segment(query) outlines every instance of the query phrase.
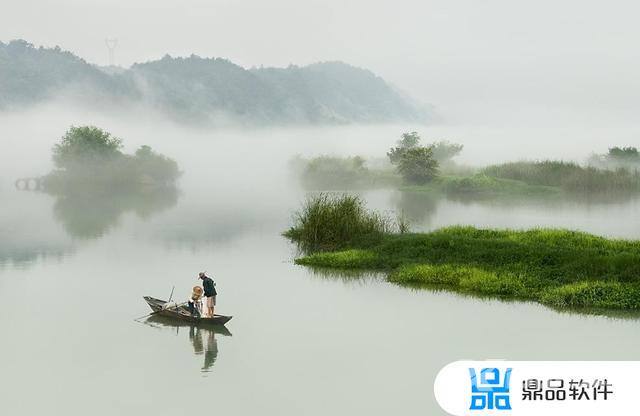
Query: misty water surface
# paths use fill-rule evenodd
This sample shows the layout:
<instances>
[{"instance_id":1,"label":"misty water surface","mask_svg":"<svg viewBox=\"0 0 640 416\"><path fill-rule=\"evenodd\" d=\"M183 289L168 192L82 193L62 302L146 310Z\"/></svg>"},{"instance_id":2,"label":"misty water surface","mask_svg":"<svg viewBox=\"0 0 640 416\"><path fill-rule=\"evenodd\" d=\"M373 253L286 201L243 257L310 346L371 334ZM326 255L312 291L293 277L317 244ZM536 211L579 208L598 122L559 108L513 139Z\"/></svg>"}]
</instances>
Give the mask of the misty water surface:
<instances>
[{"instance_id":1,"label":"misty water surface","mask_svg":"<svg viewBox=\"0 0 640 416\"><path fill-rule=\"evenodd\" d=\"M618 318L560 313L536 304L479 299L444 292L416 291L394 286L376 274L323 274L292 264L297 250L280 236L306 194L291 175L287 163L293 155L313 156L322 153L380 156L408 126L202 130L180 127L157 120L112 119L98 115L80 115L50 109L25 115L2 116L0 182L0 325L4 328L0 350L0 411L4 414L182 414L200 410L232 415L442 414L432 395L432 382L441 366L462 358L549 359L639 359L637 321L631 317ZM118 194L104 201L68 200L40 193L15 191L14 178L42 174L50 170L49 150L70 124L94 123L125 139L126 151L145 143L176 159L184 173L177 193L139 201L123 200ZM560 226L623 238L640 238L639 200L577 200L460 201L394 190L361 191L370 207L392 213L405 212L415 230L427 230L453 224L504 227ZM519 158L559 157L579 160L610 145L602 127L511 129L438 126L419 130L426 139L447 139L465 143L464 162L480 164ZM176 298L185 300L200 270L207 270L219 284L218 312L235 316L225 331L197 330L156 319L142 324L133 321L148 312L142 295L166 298L174 285ZM528 138L527 145L513 146L515 136ZM619 128L620 135L632 136L635 130Z\"/></svg>"}]
</instances>

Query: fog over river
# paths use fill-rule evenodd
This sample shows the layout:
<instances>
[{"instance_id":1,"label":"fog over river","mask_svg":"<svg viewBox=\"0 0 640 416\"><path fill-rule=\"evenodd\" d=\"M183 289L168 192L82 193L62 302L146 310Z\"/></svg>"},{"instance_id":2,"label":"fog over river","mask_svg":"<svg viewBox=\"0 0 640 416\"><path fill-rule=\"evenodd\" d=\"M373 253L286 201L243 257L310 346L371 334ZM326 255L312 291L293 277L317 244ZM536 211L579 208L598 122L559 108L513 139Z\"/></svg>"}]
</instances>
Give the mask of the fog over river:
<instances>
[{"instance_id":1,"label":"fog over river","mask_svg":"<svg viewBox=\"0 0 640 416\"><path fill-rule=\"evenodd\" d=\"M458 161L477 166L509 160L552 158L583 162L592 152L604 153L613 144L633 144L640 134L639 126L605 122L489 125L373 126L195 129L137 114L109 116L49 105L26 112L0 115L0 326L3 330L0 352L0 413L8 415L40 414L97 415L130 414L172 415L198 412L207 394L208 412L231 415L390 415L441 415L432 393L433 378L446 363L463 358L626 360L640 360L638 322L634 316L607 317L557 312L538 304L473 298L445 292L406 289L386 282L380 274L351 275L323 273L292 264L297 249L281 236L307 194L293 174L289 162L295 155L310 157L325 154L382 157L404 131L417 130L427 142L448 139L466 146ZM127 152L145 143L176 160L183 172L177 192L132 200L120 198L115 189L107 199L67 198L14 189L16 178L43 175L52 168L51 149L70 125L94 124L122 138ZM612 237L640 239L640 199L632 197L616 199L468 201L392 189L359 191L369 207L393 214L404 212L416 232L455 224L518 228L541 226L566 227ZM175 285L175 298L185 300L202 269L217 281L219 313L235 316L225 330L183 328L155 318L140 324L133 319L148 313L143 294L166 299Z\"/></svg>"}]
</instances>

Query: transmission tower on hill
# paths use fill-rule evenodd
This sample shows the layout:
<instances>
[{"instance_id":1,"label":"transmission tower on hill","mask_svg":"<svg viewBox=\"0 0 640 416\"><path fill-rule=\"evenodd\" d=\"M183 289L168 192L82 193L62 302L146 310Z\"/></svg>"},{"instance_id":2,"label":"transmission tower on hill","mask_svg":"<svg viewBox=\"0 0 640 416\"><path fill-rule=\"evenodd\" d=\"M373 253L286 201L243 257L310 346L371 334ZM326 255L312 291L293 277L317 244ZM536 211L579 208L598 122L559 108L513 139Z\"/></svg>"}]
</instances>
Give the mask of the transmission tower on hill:
<instances>
[{"instance_id":1,"label":"transmission tower on hill","mask_svg":"<svg viewBox=\"0 0 640 416\"><path fill-rule=\"evenodd\" d=\"M105 38L105 43L108 50L109 64L111 66L115 66L115 50L119 41L115 38L107 38L106 40Z\"/></svg>"}]
</instances>

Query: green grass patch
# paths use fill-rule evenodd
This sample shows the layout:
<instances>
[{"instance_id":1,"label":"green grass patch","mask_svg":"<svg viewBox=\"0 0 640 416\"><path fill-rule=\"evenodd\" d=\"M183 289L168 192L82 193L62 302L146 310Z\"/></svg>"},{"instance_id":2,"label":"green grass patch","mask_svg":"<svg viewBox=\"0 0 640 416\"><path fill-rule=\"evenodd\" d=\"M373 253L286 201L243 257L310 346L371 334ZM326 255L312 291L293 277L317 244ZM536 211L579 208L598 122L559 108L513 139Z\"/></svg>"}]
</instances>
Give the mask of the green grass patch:
<instances>
[{"instance_id":1,"label":"green grass patch","mask_svg":"<svg viewBox=\"0 0 640 416\"><path fill-rule=\"evenodd\" d=\"M562 308L566 307L573 308L581 308L585 307L594 308L615 309L640 310L640 287L638 284L614 282L594 281L592 282L581 282L550 289L543 292L540 297L541 302L550 306Z\"/></svg>"},{"instance_id":2,"label":"green grass patch","mask_svg":"<svg viewBox=\"0 0 640 416\"><path fill-rule=\"evenodd\" d=\"M525 231L482 229L471 227L449 227L429 233L396 235L386 234L362 248L315 254L295 260L299 264L334 268L384 270L389 271L388 280L394 283L412 285L436 285L466 292L503 297L530 299L555 307L584 307L635 310L640 308L640 242L609 239L575 231L552 229L534 229Z\"/></svg>"},{"instance_id":3,"label":"green grass patch","mask_svg":"<svg viewBox=\"0 0 640 416\"><path fill-rule=\"evenodd\" d=\"M373 252L367 250L353 249L334 252L321 252L312 254L295 260L296 264L327 267L331 268L350 269L371 268L379 265L375 263L377 258Z\"/></svg>"}]
</instances>

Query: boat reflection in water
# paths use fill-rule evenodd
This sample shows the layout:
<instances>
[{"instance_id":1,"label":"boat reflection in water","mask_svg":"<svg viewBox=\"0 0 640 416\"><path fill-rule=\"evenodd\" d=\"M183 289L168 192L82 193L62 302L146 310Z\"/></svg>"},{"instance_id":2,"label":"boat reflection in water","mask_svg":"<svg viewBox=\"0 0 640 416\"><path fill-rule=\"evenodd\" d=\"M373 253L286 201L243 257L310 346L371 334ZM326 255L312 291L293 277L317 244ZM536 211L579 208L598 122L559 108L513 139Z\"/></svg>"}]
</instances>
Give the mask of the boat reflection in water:
<instances>
[{"instance_id":1,"label":"boat reflection in water","mask_svg":"<svg viewBox=\"0 0 640 416\"><path fill-rule=\"evenodd\" d=\"M201 372L210 372L216 361L218 356L218 345L216 335L227 336L232 336L231 332L225 327L221 325L194 325L158 315L153 315L146 319L144 323L157 328L175 328L176 334L179 334L181 330L188 331L188 336L195 355L204 355L203 364Z\"/></svg>"}]
</instances>

